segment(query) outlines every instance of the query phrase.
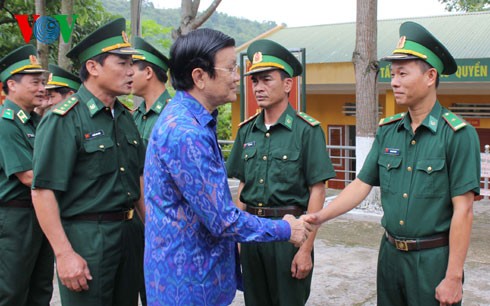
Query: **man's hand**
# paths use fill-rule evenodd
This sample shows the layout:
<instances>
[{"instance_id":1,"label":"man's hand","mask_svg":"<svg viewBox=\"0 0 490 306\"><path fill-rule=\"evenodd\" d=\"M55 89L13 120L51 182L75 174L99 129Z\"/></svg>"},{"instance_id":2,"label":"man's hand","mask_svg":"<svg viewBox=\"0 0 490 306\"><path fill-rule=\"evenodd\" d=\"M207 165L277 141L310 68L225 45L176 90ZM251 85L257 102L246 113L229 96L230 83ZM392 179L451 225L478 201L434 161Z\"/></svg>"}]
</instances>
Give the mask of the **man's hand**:
<instances>
[{"instance_id":1,"label":"man's hand","mask_svg":"<svg viewBox=\"0 0 490 306\"><path fill-rule=\"evenodd\" d=\"M305 222L301 219L296 219L294 216L290 215L285 215L282 219L288 222L291 228L291 234L289 242L293 243L296 247L299 247L307 240L310 233L313 229L311 225Z\"/></svg>"},{"instance_id":2,"label":"man's hand","mask_svg":"<svg viewBox=\"0 0 490 306\"><path fill-rule=\"evenodd\" d=\"M436 290L435 298L439 301L441 306L456 304L462 300L462 294L463 292L461 279L448 279L446 276L437 287Z\"/></svg>"},{"instance_id":3,"label":"man's hand","mask_svg":"<svg viewBox=\"0 0 490 306\"><path fill-rule=\"evenodd\" d=\"M56 257L56 262L58 273L61 283L65 286L70 290L78 292L89 289L88 280L93 280L89 270L87 263L80 255L73 251L71 251L60 255Z\"/></svg>"},{"instance_id":4,"label":"man's hand","mask_svg":"<svg viewBox=\"0 0 490 306\"><path fill-rule=\"evenodd\" d=\"M291 265L291 269L292 277L298 279L303 279L307 277L311 272L313 267L311 252L306 252L301 249L300 249L295 255Z\"/></svg>"},{"instance_id":5,"label":"man's hand","mask_svg":"<svg viewBox=\"0 0 490 306\"><path fill-rule=\"evenodd\" d=\"M320 214L320 210L319 212L311 213L303 215L299 218L306 222L312 225L317 225L318 228L324 221L321 219Z\"/></svg>"}]
</instances>

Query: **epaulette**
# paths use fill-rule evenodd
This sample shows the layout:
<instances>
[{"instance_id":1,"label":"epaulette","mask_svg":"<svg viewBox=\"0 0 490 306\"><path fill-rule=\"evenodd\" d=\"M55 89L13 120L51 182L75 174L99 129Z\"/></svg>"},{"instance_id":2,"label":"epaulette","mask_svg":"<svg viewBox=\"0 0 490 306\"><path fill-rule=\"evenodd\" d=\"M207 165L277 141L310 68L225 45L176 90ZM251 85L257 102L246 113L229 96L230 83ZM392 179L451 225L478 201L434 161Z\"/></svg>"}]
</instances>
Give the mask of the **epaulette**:
<instances>
[{"instance_id":1,"label":"epaulette","mask_svg":"<svg viewBox=\"0 0 490 306\"><path fill-rule=\"evenodd\" d=\"M380 120L378 125L381 126L389 124L400 120L404 118L406 114L404 111L403 113L399 113L389 117L383 118Z\"/></svg>"},{"instance_id":2,"label":"epaulette","mask_svg":"<svg viewBox=\"0 0 490 306\"><path fill-rule=\"evenodd\" d=\"M69 98L55 106L55 108L51 111L54 113L63 116L69 111L79 102L77 98L73 96Z\"/></svg>"},{"instance_id":3,"label":"epaulette","mask_svg":"<svg viewBox=\"0 0 490 306\"><path fill-rule=\"evenodd\" d=\"M455 114L449 111L446 111L442 116L443 118L452 129L453 131L457 131L467 125L466 121L465 121L459 117Z\"/></svg>"},{"instance_id":4,"label":"epaulette","mask_svg":"<svg viewBox=\"0 0 490 306\"><path fill-rule=\"evenodd\" d=\"M5 108L4 110L3 108L2 114L2 118L8 119L10 120L14 120L14 111L11 109Z\"/></svg>"},{"instance_id":5,"label":"epaulette","mask_svg":"<svg viewBox=\"0 0 490 306\"><path fill-rule=\"evenodd\" d=\"M240 127L245 124L251 121L255 118L261 113L259 112L256 113L256 114L250 117L242 122L238 125Z\"/></svg>"},{"instance_id":6,"label":"epaulette","mask_svg":"<svg viewBox=\"0 0 490 306\"><path fill-rule=\"evenodd\" d=\"M312 126L316 126L320 124L320 122L314 118L307 114L303 112L297 112L297 116L304 120L305 121Z\"/></svg>"}]
</instances>

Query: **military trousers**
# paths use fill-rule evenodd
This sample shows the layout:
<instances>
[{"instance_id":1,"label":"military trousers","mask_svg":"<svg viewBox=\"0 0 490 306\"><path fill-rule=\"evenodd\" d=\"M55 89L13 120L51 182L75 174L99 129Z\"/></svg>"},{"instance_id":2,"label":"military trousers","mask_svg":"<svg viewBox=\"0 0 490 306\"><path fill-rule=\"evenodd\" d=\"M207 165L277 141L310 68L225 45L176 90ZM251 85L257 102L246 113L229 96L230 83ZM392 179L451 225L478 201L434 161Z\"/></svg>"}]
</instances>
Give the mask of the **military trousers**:
<instances>
[{"instance_id":1,"label":"military trousers","mask_svg":"<svg viewBox=\"0 0 490 306\"><path fill-rule=\"evenodd\" d=\"M48 306L52 297L53 285L54 255L51 248L39 225L33 208L21 208L0 206L0 306Z\"/></svg>"},{"instance_id":2,"label":"military trousers","mask_svg":"<svg viewBox=\"0 0 490 306\"><path fill-rule=\"evenodd\" d=\"M253 306L294 306L305 305L310 293L313 269L305 279L296 279L291 276L291 264L298 249L288 242L270 242L268 243L245 243L241 244L240 260L242 265L245 304Z\"/></svg>"},{"instance_id":3,"label":"military trousers","mask_svg":"<svg viewBox=\"0 0 490 306\"><path fill-rule=\"evenodd\" d=\"M87 261L88 267L92 276L92 280L88 281L89 290L79 292L71 291L59 282L60 294L62 305L71 306L138 306L138 294L143 275L142 270L143 251L144 245L141 222L136 215L132 220L124 221L63 221L63 226L67 236L74 250Z\"/></svg>"},{"instance_id":4,"label":"military trousers","mask_svg":"<svg viewBox=\"0 0 490 306\"><path fill-rule=\"evenodd\" d=\"M417 251L401 251L387 241L383 234L379 252L377 272L377 306L390 306L395 305L404 306L431 306L429 305L440 306L439 302L435 298L435 290L439 283L444 279L447 267L449 254L449 247L447 246ZM462 305L460 303L452 305Z\"/></svg>"}]
</instances>

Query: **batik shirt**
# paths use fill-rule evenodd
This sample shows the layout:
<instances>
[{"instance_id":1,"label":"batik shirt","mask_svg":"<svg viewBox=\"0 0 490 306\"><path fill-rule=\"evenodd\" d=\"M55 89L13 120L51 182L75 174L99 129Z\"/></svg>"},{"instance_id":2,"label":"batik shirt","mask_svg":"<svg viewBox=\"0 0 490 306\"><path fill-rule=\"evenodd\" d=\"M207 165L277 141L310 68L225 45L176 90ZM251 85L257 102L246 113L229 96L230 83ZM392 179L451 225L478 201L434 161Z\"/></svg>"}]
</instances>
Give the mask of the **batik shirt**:
<instances>
[{"instance_id":1,"label":"batik shirt","mask_svg":"<svg viewBox=\"0 0 490 306\"><path fill-rule=\"evenodd\" d=\"M149 141L145 165L145 201L146 205L145 256L145 275L148 305L229 305L235 296L238 278L236 256L236 242L248 242L285 241L290 238L290 228L287 222L280 220L270 220L253 216L236 208L232 200L228 184L226 171L216 135L216 111L211 114L196 100L186 92L178 91L170 103L165 107L154 128Z\"/></svg>"}]
</instances>

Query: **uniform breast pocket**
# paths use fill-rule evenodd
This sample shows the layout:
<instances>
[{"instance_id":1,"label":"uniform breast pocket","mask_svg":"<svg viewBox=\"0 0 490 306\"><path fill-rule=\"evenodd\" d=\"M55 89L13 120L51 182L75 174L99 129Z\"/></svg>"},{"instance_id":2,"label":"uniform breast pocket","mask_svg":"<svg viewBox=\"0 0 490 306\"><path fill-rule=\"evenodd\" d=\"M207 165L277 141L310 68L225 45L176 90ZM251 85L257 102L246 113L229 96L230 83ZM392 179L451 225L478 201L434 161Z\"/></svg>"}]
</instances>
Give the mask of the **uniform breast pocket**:
<instances>
[{"instance_id":1,"label":"uniform breast pocket","mask_svg":"<svg viewBox=\"0 0 490 306\"><path fill-rule=\"evenodd\" d=\"M92 139L83 143L83 147L86 153L82 162L86 163L86 169L90 178L96 178L103 175L116 171L117 165L117 158L114 147L114 143L111 138L104 137Z\"/></svg>"},{"instance_id":2,"label":"uniform breast pocket","mask_svg":"<svg viewBox=\"0 0 490 306\"><path fill-rule=\"evenodd\" d=\"M382 155L378 160L379 171L380 185L382 191L385 192L392 192L390 193L396 192L395 176L399 170L400 166L401 166L402 158L398 156L388 156Z\"/></svg>"},{"instance_id":3,"label":"uniform breast pocket","mask_svg":"<svg viewBox=\"0 0 490 306\"><path fill-rule=\"evenodd\" d=\"M142 142L141 138L136 135L126 135L126 139L128 146L125 153L126 159L132 170L133 169L139 169L144 159L144 150L141 146L143 145Z\"/></svg>"},{"instance_id":4,"label":"uniform breast pocket","mask_svg":"<svg viewBox=\"0 0 490 306\"><path fill-rule=\"evenodd\" d=\"M421 160L417 161L415 168L416 172L416 176L414 182L416 184L415 189L419 191L415 195L426 198L435 198L440 197L445 194L448 190L449 182L446 168L444 159L431 159L429 160Z\"/></svg>"},{"instance_id":5,"label":"uniform breast pocket","mask_svg":"<svg viewBox=\"0 0 490 306\"><path fill-rule=\"evenodd\" d=\"M276 151L271 154L272 159L271 164L270 170L271 176L277 178L278 181L286 183L294 182L299 175L302 175L301 171L300 156L300 152L298 151L282 150L284 151Z\"/></svg>"},{"instance_id":6,"label":"uniform breast pocket","mask_svg":"<svg viewBox=\"0 0 490 306\"><path fill-rule=\"evenodd\" d=\"M245 175L252 173L253 173L256 168L257 164L256 165L257 159L257 149L255 148L246 148L242 153L242 158L244 167Z\"/></svg>"}]
</instances>

